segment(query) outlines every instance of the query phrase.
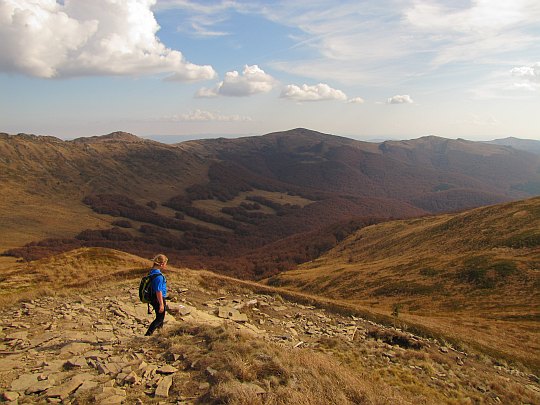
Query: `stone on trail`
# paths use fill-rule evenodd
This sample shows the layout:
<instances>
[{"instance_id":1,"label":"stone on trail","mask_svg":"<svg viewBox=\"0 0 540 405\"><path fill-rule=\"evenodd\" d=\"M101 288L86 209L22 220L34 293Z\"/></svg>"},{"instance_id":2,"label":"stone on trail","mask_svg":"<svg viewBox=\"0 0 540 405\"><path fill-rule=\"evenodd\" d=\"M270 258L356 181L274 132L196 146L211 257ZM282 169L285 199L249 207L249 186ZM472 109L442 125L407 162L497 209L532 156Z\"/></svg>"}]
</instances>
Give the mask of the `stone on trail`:
<instances>
[{"instance_id":1,"label":"stone on trail","mask_svg":"<svg viewBox=\"0 0 540 405\"><path fill-rule=\"evenodd\" d=\"M31 386L38 383L38 374L24 374L20 376L19 377L19 378L15 380L11 383L11 390L14 391L21 391L21 392L26 390Z\"/></svg>"},{"instance_id":2,"label":"stone on trail","mask_svg":"<svg viewBox=\"0 0 540 405\"><path fill-rule=\"evenodd\" d=\"M58 397L63 400L67 398L74 392L84 383L84 379L79 376L75 376L66 382L58 386L50 388L45 395L49 398L52 397Z\"/></svg>"},{"instance_id":3,"label":"stone on trail","mask_svg":"<svg viewBox=\"0 0 540 405\"><path fill-rule=\"evenodd\" d=\"M22 365L20 359L21 356L16 356L4 357L0 362L0 371L8 371L10 370L22 368Z\"/></svg>"},{"instance_id":4,"label":"stone on trail","mask_svg":"<svg viewBox=\"0 0 540 405\"><path fill-rule=\"evenodd\" d=\"M98 404L103 405L113 405L120 404L125 401L126 397L125 391L119 388L111 387L103 387L101 393L95 396L95 400Z\"/></svg>"},{"instance_id":5,"label":"stone on trail","mask_svg":"<svg viewBox=\"0 0 540 405\"><path fill-rule=\"evenodd\" d=\"M46 380L41 380L31 386L25 390L25 394L27 395L39 393L47 390L53 386L52 381Z\"/></svg>"},{"instance_id":6,"label":"stone on trail","mask_svg":"<svg viewBox=\"0 0 540 405\"><path fill-rule=\"evenodd\" d=\"M78 388L77 393L87 391L95 388L99 386L99 383L95 381L89 380L85 381L84 381L82 385Z\"/></svg>"},{"instance_id":7,"label":"stone on trail","mask_svg":"<svg viewBox=\"0 0 540 405\"><path fill-rule=\"evenodd\" d=\"M244 314L240 313L237 309L230 307L225 306L227 307L220 307L218 310L218 317L226 319L230 319L236 322L247 322L248 318L246 314Z\"/></svg>"},{"instance_id":8,"label":"stone on trail","mask_svg":"<svg viewBox=\"0 0 540 405\"><path fill-rule=\"evenodd\" d=\"M124 379L124 383L131 384L138 384L140 383L140 379L135 372L132 371L132 372L127 375Z\"/></svg>"},{"instance_id":9,"label":"stone on trail","mask_svg":"<svg viewBox=\"0 0 540 405\"><path fill-rule=\"evenodd\" d=\"M155 394L156 397L163 397L167 398L169 395L169 390L172 384L172 375L167 375L161 380L156 389Z\"/></svg>"},{"instance_id":10,"label":"stone on trail","mask_svg":"<svg viewBox=\"0 0 540 405\"><path fill-rule=\"evenodd\" d=\"M7 340L26 340L28 336L28 332L26 331L18 331L20 332L15 332L8 335L6 337Z\"/></svg>"},{"instance_id":11,"label":"stone on trail","mask_svg":"<svg viewBox=\"0 0 540 405\"><path fill-rule=\"evenodd\" d=\"M10 402L15 401L20 397L19 393L11 391L7 391L2 394L2 397L5 402L6 401Z\"/></svg>"},{"instance_id":12,"label":"stone on trail","mask_svg":"<svg viewBox=\"0 0 540 405\"><path fill-rule=\"evenodd\" d=\"M170 365L166 365L162 367L161 366L158 370L157 368L157 373L162 374L172 374L177 372L178 370L178 369Z\"/></svg>"},{"instance_id":13,"label":"stone on trail","mask_svg":"<svg viewBox=\"0 0 540 405\"><path fill-rule=\"evenodd\" d=\"M85 358L86 357L77 356L70 359L64 363L64 367L71 368L78 368L87 367L87 362Z\"/></svg>"},{"instance_id":14,"label":"stone on trail","mask_svg":"<svg viewBox=\"0 0 540 405\"><path fill-rule=\"evenodd\" d=\"M266 391L262 388L256 384L252 383L242 383L242 386L246 388L254 393L258 395L266 394Z\"/></svg>"},{"instance_id":15,"label":"stone on trail","mask_svg":"<svg viewBox=\"0 0 540 405\"><path fill-rule=\"evenodd\" d=\"M61 349L60 352L62 354L70 353L75 355L80 354L88 350L92 347L89 343L74 342L70 342Z\"/></svg>"}]
</instances>

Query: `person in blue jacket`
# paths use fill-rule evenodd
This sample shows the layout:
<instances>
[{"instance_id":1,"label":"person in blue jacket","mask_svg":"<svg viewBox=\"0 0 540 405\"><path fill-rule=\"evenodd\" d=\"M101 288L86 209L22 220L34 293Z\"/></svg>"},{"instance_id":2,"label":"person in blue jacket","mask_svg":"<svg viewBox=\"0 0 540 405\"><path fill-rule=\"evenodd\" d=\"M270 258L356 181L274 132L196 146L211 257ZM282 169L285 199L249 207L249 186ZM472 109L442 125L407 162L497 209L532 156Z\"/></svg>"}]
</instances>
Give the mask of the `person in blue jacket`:
<instances>
[{"instance_id":1,"label":"person in blue jacket","mask_svg":"<svg viewBox=\"0 0 540 405\"><path fill-rule=\"evenodd\" d=\"M152 335L155 330L163 326L166 309L166 300L167 292L166 279L162 272L167 266L168 258L163 254L158 254L153 260L153 266L149 273L152 278L152 299L151 303L156 315L155 320L150 325L145 335L146 336Z\"/></svg>"}]
</instances>

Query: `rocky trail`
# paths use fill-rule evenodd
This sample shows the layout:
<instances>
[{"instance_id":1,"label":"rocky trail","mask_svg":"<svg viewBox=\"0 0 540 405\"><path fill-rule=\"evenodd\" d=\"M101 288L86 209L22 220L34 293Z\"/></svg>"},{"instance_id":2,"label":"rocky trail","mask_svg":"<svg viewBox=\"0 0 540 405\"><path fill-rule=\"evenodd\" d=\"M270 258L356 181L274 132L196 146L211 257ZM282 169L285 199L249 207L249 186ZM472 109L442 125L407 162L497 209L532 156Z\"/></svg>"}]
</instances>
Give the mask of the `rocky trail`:
<instances>
[{"instance_id":1,"label":"rocky trail","mask_svg":"<svg viewBox=\"0 0 540 405\"><path fill-rule=\"evenodd\" d=\"M109 404L177 403L181 404L210 402L208 395L220 366L203 364L190 358L190 353L173 353L162 344L168 333L185 324L213 326L223 325L269 343L279 345L285 350L313 350L335 355L331 348L338 345L341 351L355 352L365 368L389 384L410 379L424 388L423 400L416 403L438 403L429 399L429 392L437 392L450 403L461 403L460 398L471 398L467 403L524 403L520 398L529 398L531 403L540 403L539 379L534 375L488 359L468 354L436 341L356 317L335 314L323 309L288 301L277 295L257 294L249 291L209 288L192 281L171 283L169 308L164 329L151 337L142 336L153 317L147 313L147 306L138 301L138 279L127 283L106 285L94 290L83 290L63 295L42 297L18 304L2 312L0 319L0 393L4 401L11 404L42 403L86 403ZM251 383L249 387L263 399L268 387ZM192 336L192 345L205 345L205 340Z\"/></svg>"}]
</instances>

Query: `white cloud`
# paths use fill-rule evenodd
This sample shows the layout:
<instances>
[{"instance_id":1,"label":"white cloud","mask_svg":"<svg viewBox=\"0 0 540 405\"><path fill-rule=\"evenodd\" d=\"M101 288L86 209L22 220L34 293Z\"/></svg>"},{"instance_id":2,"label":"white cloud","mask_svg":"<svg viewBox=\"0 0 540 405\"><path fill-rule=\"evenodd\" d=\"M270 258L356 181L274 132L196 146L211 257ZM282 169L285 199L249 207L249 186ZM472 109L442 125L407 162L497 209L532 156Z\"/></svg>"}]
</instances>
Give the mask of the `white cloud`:
<instances>
[{"instance_id":1,"label":"white cloud","mask_svg":"<svg viewBox=\"0 0 540 405\"><path fill-rule=\"evenodd\" d=\"M508 63L509 58L524 52L530 53L538 50L539 39L540 3L536 0L515 0L511 1L473 0L454 2L439 0L382 0L374 2L361 2L357 0L273 1L271 6L266 0L218 0L211 2L183 0L159 0L158 9L181 9L184 16L183 27L191 27L195 35L223 35L232 25L221 24L236 14L262 16L273 23L292 28L290 37L295 43L288 48L276 52L281 58L273 57L271 62L265 62L274 69L318 81L372 85L376 83L390 87L409 79L431 74L449 64L464 63L469 76L483 74L482 65L500 65ZM201 32L192 23L203 21Z\"/></svg>"},{"instance_id":2,"label":"white cloud","mask_svg":"<svg viewBox=\"0 0 540 405\"><path fill-rule=\"evenodd\" d=\"M540 62L538 62L528 66L522 66L513 68L510 72L512 76L520 80L520 82L514 83L515 88L521 89L532 90L540 89Z\"/></svg>"},{"instance_id":3,"label":"white cloud","mask_svg":"<svg viewBox=\"0 0 540 405\"><path fill-rule=\"evenodd\" d=\"M387 104L411 104L415 102L412 99L409 95L396 95L387 99Z\"/></svg>"},{"instance_id":4,"label":"white cloud","mask_svg":"<svg viewBox=\"0 0 540 405\"><path fill-rule=\"evenodd\" d=\"M204 87L197 91L194 97L203 98L216 97L220 95L224 96L239 97L249 96L260 93L265 93L271 91L276 81L272 76L266 73L256 65L249 66L245 65L242 74L237 71L231 71L226 73L223 81L219 83L213 88L208 88Z\"/></svg>"},{"instance_id":5,"label":"white cloud","mask_svg":"<svg viewBox=\"0 0 540 405\"><path fill-rule=\"evenodd\" d=\"M212 67L196 65L186 61L181 52L166 47L155 34L160 29L151 10L157 0L70 0L60 4L55 0L0 0L0 70L45 78L90 75L124 75L169 74L168 80L191 81L212 79L217 75Z\"/></svg>"},{"instance_id":6,"label":"white cloud","mask_svg":"<svg viewBox=\"0 0 540 405\"><path fill-rule=\"evenodd\" d=\"M351 104L362 104L366 101L362 98L360 97L356 97L349 99L347 102Z\"/></svg>"},{"instance_id":7,"label":"white cloud","mask_svg":"<svg viewBox=\"0 0 540 405\"><path fill-rule=\"evenodd\" d=\"M508 52L515 52L521 50L527 50L539 41L537 35L531 35L527 27L532 24L536 24L540 15L540 8L535 0L496 1L488 0L473 0L465 6L451 3L442 4L433 0L426 1L415 1L412 6L404 10L405 21L409 24L416 36L424 39L424 43L432 48L432 64L438 66L456 62L488 63L496 60L504 61Z\"/></svg>"},{"instance_id":8,"label":"white cloud","mask_svg":"<svg viewBox=\"0 0 540 405\"><path fill-rule=\"evenodd\" d=\"M252 117L237 115L238 114L230 115L224 115L218 112L213 112L204 110L196 109L187 113L181 114L160 118L159 121L176 122L213 122L211 121L220 122L247 122L252 121Z\"/></svg>"},{"instance_id":9,"label":"white cloud","mask_svg":"<svg viewBox=\"0 0 540 405\"><path fill-rule=\"evenodd\" d=\"M320 83L319 84L310 86L306 84L299 86L293 84L285 86L281 93L280 97L287 99L301 102L308 101L342 100L346 100L347 96L343 91L331 88L328 84Z\"/></svg>"},{"instance_id":10,"label":"white cloud","mask_svg":"<svg viewBox=\"0 0 540 405\"><path fill-rule=\"evenodd\" d=\"M218 96L219 87L217 86L213 88L202 87L195 93L194 97L197 98L214 98Z\"/></svg>"},{"instance_id":11,"label":"white cloud","mask_svg":"<svg viewBox=\"0 0 540 405\"><path fill-rule=\"evenodd\" d=\"M470 113L464 120L457 121L453 124L464 125L462 124L482 127L491 126L496 126L500 124L499 120L498 120L492 115L482 116L475 114Z\"/></svg>"}]
</instances>

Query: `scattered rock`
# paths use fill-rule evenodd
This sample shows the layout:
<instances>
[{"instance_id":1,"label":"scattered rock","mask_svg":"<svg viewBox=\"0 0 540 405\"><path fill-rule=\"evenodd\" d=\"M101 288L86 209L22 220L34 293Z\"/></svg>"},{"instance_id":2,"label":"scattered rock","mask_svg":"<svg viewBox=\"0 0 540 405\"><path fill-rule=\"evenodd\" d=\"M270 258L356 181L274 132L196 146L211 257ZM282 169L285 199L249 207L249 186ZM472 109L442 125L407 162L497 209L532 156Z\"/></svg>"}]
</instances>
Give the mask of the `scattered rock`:
<instances>
[{"instance_id":1,"label":"scattered rock","mask_svg":"<svg viewBox=\"0 0 540 405\"><path fill-rule=\"evenodd\" d=\"M241 313L236 309L231 307L225 306L227 307L220 307L218 310L218 317L226 319L230 319L236 322L247 322L248 318L246 314Z\"/></svg>"},{"instance_id":2,"label":"scattered rock","mask_svg":"<svg viewBox=\"0 0 540 405\"><path fill-rule=\"evenodd\" d=\"M20 395L18 392L9 391L5 391L2 395L3 400L8 402L17 401Z\"/></svg>"},{"instance_id":3,"label":"scattered rock","mask_svg":"<svg viewBox=\"0 0 540 405\"><path fill-rule=\"evenodd\" d=\"M67 398L74 392L82 385L84 381L76 376L59 386L53 387L47 390L46 396L50 398L51 397L57 397L63 400Z\"/></svg>"},{"instance_id":4,"label":"scattered rock","mask_svg":"<svg viewBox=\"0 0 540 405\"><path fill-rule=\"evenodd\" d=\"M38 383L38 375L36 374L23 374L11 383L11 390L13 391L17 391L24 392L30 387Z\"/></svg>"},{"instance_id":5,"label":"scattered rock","mask_svg":"<svg viewBox=\"0 0 540 405\"><path fill-rule=\"evenodd\" d=\"M96 402L101 405L113 405L122 404L126 399L126 394L124 390L118 388L110 387L103 387L101 393L95 396Z\"/></svg>"},{"instance_id":6,"label":"scattered rock","mask_svg":"<svg viewBox=\"0 0 540 405\"><path fill-rule=\"evenodd\" d=\"M124 378L124 382L131 385L138 384L140 383L140 379L135 372L131 372Z\"/></svg>"},{"instance_id":7,"label":"scattered rock","mask_svg":"<svg viewBox=\"0 0 540 405\"><path fill-rule=\"evenodd\" d=\"M170 365L166 365L156 370L157 373L162 374L172 374L177 372L179 370L174 367Z\"/></svg>"},{"instance_id":8,"label":"scattered rock","mask_svg":"<svg viewBox=\"0 0 540 405\"><path fill-rule=\"evenodd\" d=\"M156 397L163 397L167 398L169 395L169 390L172 384L173 379L172 375L167 375L161 380L156 389L155 394Z\"/></svg>"},{"instance_id":9,"label":"scattered rock","mask_svg":"<svg viewBox=\"0 0 540 405\"><path fill-rule=\"evenodd\" d=\"M266 391L262 388L256 384L252 383L242 383L242 386L246 388L248 390L253 392L254 394L259 395L266 394Z\"/></svg>"},{"instance_id":10,"label":"scattered rock","mask_svg":"<svg viewBox=\"0 0 540 405\"><path fill-rule=\"evenodd\" d=\"M208 390L210 387L211 386L210 383L206 382L202 382L204 383L200 383L198 387L200 391L201 390Z\"/></svg>"},{"instance_id":11,"label":"scattered rock","mask_svg":"<svg viewBox=\"0 0 540 405\"><path fill-rule=\"evenodd\" d=\"M18 331L20 332L15 332L8 335L6 337L7 340L26 340L28 336L28 332L26 331Z\"/></svg>"},{"instance_id":12,"label":"scattered rock","mask_svg":"<svg viewBox=\"0 0 540 405\"><path fill-rule=\"evenodd\" d=\"M41 380L27 388L25 391L26 396L27 395L39 393L47 390L53 386L52 381L46 380Z\"/></svg>"},{"instance_id":13,"label":"scattered rock","mask_svg":"<svg viewBox=\"0 0 540 405\"><path fill-rule=\"evenodd\" d=\"M210 367L207 367L205 371L206 371L207 374L211 377L215 377L218 372L218 371L209 366Z\"/></svg>"}]
</instances>

